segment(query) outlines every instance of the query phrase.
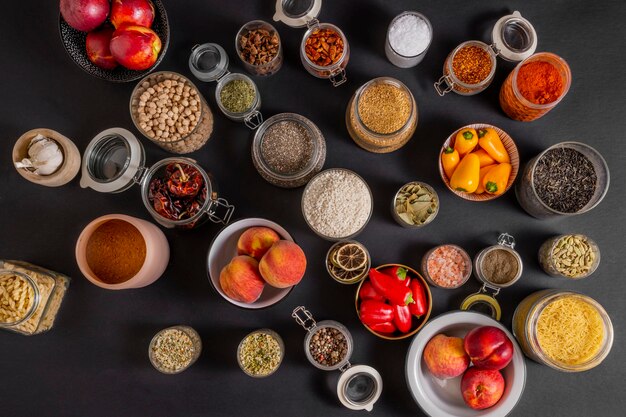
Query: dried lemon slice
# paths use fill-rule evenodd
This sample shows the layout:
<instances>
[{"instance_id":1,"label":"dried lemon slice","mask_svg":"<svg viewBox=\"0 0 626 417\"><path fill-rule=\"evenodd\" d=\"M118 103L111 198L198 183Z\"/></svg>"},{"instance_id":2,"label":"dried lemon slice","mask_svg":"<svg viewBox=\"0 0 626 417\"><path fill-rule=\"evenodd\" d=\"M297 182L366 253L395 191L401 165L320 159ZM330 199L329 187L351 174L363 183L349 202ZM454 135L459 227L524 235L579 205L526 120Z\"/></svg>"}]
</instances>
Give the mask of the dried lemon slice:
<instances>
[{"instance_id":1,"label":"dried lemon slice","mask_svg":"<svg viewBox=\"0 0 626 417\"><path fill-rule=\"evenodd\" d=\"M362 269L367 264L367 254L365 250L361 245L354 243L347 243L337 249L334 256L337 266L338 266L345 271L350 272Z\"/></svg>"}]
</instances>

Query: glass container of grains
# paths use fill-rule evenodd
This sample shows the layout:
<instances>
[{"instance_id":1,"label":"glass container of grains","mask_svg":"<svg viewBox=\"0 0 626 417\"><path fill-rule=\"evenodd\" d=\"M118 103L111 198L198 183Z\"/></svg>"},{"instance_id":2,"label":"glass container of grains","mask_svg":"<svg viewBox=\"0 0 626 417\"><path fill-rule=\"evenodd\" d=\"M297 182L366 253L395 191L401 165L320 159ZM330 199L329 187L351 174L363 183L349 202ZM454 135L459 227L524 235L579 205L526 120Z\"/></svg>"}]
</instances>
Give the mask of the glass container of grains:
<instances>
[{"instance_id":1,"label":"glass container of grains","mask_svg":"<svg viewBox=\"0 0 626 417\"><path fill-rule=\"evenodd\" d=\"M368 151L376 153L386 153L394 151L405 145L411 138L416 128L418 121L418 111L416 102L411 92L404 84L397 80L389 77L380 77L372 80L360 87L355 93L348 104L346 111L346 123L348 132L357 145Z\"/></svg>"},{"instance_id":2,"label":"glass container of grains","mask_svg":"<svg viewBox=\"0 0 626 417\"><path fill-rule=\"evenodd\" d=\"M597 366L609 355L613 342L613 328L609 315L599 303L590 297L576 292L550 289L533 292L518 305L514 313L512 323L513 333L526 356L539 363L564 372L579 372L588 370Z\"/></svg>"},{"instance_id":3,"label":"glass container of grains","mask_svg":"<svg viewBox=\"0 0 626 417\"><path fill-rule=\"evenodd\" d=\"M428 224L434 220L438 213L439 207L439 199L435 190L428 184L417 181L413 181L406 184L399 189L392 200L391 209L392 216L397 223L406 228L419 228Z\"/></svg>"},{"instance_id":4,"label":"glass container of grains","mask_svg":"<svg viewBox=\"0 0 626 417\"><path fill-rule=\"evenodd\" d=\"M269 76L278 72L282 65L283 61L283 53L281 40L279 34L271 24L261 20L254 20L243 25L238 32L235 39L235 47L238 55L247 71L253 75L260 76Z\"/></svg>"},{"instance_id":5,"label":"glass container of grains","mask_svg":"<svg viewBox=\"0 0 626 417\"><path fill-rule=\"evenodd\" d=\"M364 410L371 411L373 406L380 396L383 388L381 376L377 370L367 365L354 365L349 362L353 349L353 339L347 328L339 322L332 320L327 320L316 322L309 310L302 306L293 309L292 316L296 322L306 330L307 334L304 340L304 348L306 356L310 363L319 369L327 371L340 370L342 374L337 383L337 395L343 406L353 410Z\"/></svg>"},{"instance_id":6,"label":"glass container of grains","mask_svg":"<svg viewBox=\"0 0 626 417\"><path fill-rule=\"evenodd\" d=\"M597 150L585 144L577 142L561 142L548 148L527 162L522 171L521 179L516 183L515 191L518 202L525 211L532 216L541 219L562 216L581 214L593 209L602 201L608 190L610 179L609 169L606 162Z\"/></svg>"},{"instance_id":7,"label":"glass container of grains","mask_svg":"<svg viewBox=\"0 0 626 417\"><path fill-rule=\"evenodd\" d=\"M0 329L4 329L25 335L33 335L45 332L52 328L70 282L70 278L64 275L26 262L10 260L0 260Z\"/></svg>"},{"instance_id":8,"label":"glass container of grains","mask_svg":"<svg viewBox=\"0 0 626 417\"><path fill-rule=\"evenodd\" d=\"M461 305L461 310L476 310L491 315L495 320L500 320L501 314L501 308L496 298L500 291L516 283L522 275L523 265L521 258L518 252L514 250L515 240L509 233L503 233L498 236L497 244L481 250L474 259L474 273L477 279L483 284L480 290L464 299Z\"/></svg>"},{"instance_id":9,"label":"glass container of grains","mask_svg":"<svg viewBox=\"0 0 626 417\"><path fill-rule=\"evenodd\" d=\"M326 142L319 128L308 119L300 115L292 113L281 113L271 117L262 124L256 132L252 144L252 158L254 166L262 177L269 182L277 186L287 188L295 188L305 184L322 169L326 156Z\"/></svg>"},{"instance_id":10,"label":"glass container of grains","mask_svg":"<svg viewBox=\"0 0 626 417\"><path fill-rule=\"evenodd\" d=\"M285 347L282 339L275 331L268 329L259 329L247 335L240 343L237 350L237 360L240 367L247 375L256 378L262 378L273 374L280 366L284 357Z\"/></svg>"},{"instance_id":11,"label":"glass container of grains","mask_svg":"<svg viewBox=\"0 0 626 417\"><path fill-rule=\"evenodd\" d=\"M178 73L164 71L154 73L143 78L136 86L131 94L130 105L130 112L134 125L143 135L162 148L172 153L183 154L194 152L202 147L209 139L213 130L213 115L204 97L190 80Z\"/></svg>"},{"instance_id":12,"label":"glass container of grains","mask_svg":"<svg viewBox=\"0 0 626 417\"><path fill-rule=\"evenodd\" d=\"M395 17L390 24L387 33L385 45L385 52L387 57L391 63L401 68L408 68L416 66L423 60L432 41L433 35L432 25L428 19L421 13L414 11L405 11Z\"/></svg>"},{"instance_id":13,"label":"glass container of grains","mask_svg":"<svg viewBox=\"0 0 626 417\"><path fill-rule=\"evenodd\" d=\"M421 263L421 268L424 278L432 285L440 288L449 289L453 289L458 288L467 282L472 272L472 262L466 251L457 245L449 244L443 244L435 247L429 250L423 257Z\"/></svg>"},{"instance_id":14,"label":"glass container of grains","mask_svg":"<svg viewBox=\"0 0 626 417\"><path fill-rule=\"evenodd\" d=\"M189 368L199 358L202 348L202 343L199 335L192 327L181 325L177 325L159 331L152 339L149 345L148 353L151 364L160 372L166 374L178 374Z\"/></svg>"},{"instance_id":15,"label":"glass container of grains","mask_svg":"<svg viewBox=\"0 0 626 417\"><path fill-rule=\"evenodd\" d=\"M492 30L492 43L488 45L481 41L474 40L463 42L448 55L444 63L442 77L433 85L440 97L452 91L461 95L473 95L481 92L489 86L493 80L497 64L496 56L500 56L507 61L516 62L521 61L533 54L537 45L537 34L531 23L520 15L519 11L515 11L510 15L506 15L497 21Z\"/></svg>"},{"instance_id":16,"label":"glass container of grains","mask_svg":"<svg viewBox=\"0 0 626 417\"><path fill-rule=\"evenodd\" d=\"M121 128L110 128L99 133L88 145L83 155L80 184L82 188L90 188L96 191L106 193L116 193L124 191L136 184L141 186L142 199L147 210L158 223L167 228L189 229L200 225L209 220L216 223L228 224L235 207L217 194L217 185L212 177L193 159L182 157L165 158L150 167L146 166L144 148L136 137L129 131Z\"/></svg>"},{"instance_id":17,"label":"glass container of grains","mask_svg":"<svg viewBox=\"0 0 626 417\"><path fill-rule=\"evenodd\" d=\"M562 277L572 279L580 279L585 278L592 274L597 268L600 262L600 251L596 243L587 236L580 234L563 235L555 236L545 241L539 249L538 256L540 264L545 272L554 277Z\"/></svg>"},{"instance_id":18,"label":"glass container of grains","mask_svg":"<svg viewBox=\"0 0 626 417\"><path fill-rule=\"evenodd\" d=\"M367 277L371 264L371 258L368 250L364 245L354 240L343 240L332 245L326 255L326 268L329 275L336 281L342 284L355 284L360 282Z\"/></svg>"},{"instance_id":19,"label":"glass container of grains","mask_svg":"<svg viewBox=\"0 0 626 417\"><path fill-rule=\"evenodd\" d=\"M300 44L300 55L304 68L315 77L329 79L335 88L347 81L345 69L348 63L350 55L350 50L347 38L338 26L328 23L320 23L317 18L321 10L322 0L276 0L276 11L273 17L273 21L281 21L291 27L296 28L308 27Z\"/></svg>"},{"instance_id":20,"label":"glass container of grains","mask_svg":"<svg viewBox=\"0 0 626 417\"><path fill-rule=\"evenodd\" d=\"M260 112L261 100L259 91L253 80L244 74L228 72L229 57L225 51L220 45L212 43L193 46L189 61L189 68L196 78L205 82L217 82L215 93L216 102L222 113L230 119L239 122L243 122L251 129L255 129L264 121Z\"/></svg>"},{"instance_id":21,"label":"glass container of grains","mask_svg":"<svg viewBox=\"0 0 626 417\"><path fill-rule=\"evenodd\" d=\"M369 187L363 178L352 171L341 168L323 170L310 180L303 192L301 208L305 221L314 233L327 240L334 241L353 238L365 228L371 217L373 210L373 198Z\"/></svg>"}]
</instances>

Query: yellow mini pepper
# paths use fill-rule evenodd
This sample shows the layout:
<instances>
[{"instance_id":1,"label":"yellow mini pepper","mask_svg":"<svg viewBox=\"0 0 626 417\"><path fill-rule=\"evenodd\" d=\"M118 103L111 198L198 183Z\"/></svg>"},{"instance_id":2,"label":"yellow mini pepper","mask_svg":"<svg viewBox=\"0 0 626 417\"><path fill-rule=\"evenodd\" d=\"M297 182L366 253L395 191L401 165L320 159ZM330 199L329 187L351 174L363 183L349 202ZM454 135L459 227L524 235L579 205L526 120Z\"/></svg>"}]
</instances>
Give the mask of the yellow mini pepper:
<instances>
[{"instance_id":1,"label":"yellow mini pepper","mask_svg":"<svg viewBox=\"0 0 626 417\"><path fill-rule=\"evenodd\" d=\"M470 128L466 128L458 132L455 138L454 148L457 150L460 156L463 156L470 152L475 148L478 143L478 135L475 129Z\"/></svg>"},{"instance_id":2,"label":"yellow mini pepper","mask_svg":"<svg viewBox=\"0 0 626 417\"><path fill-rule=\"evenodd\" d=\"M478 144L483 149L496 161L500 163L510 163L510 158L508 153L497 133L493 128L478 129Z\"/></svg>"},{"instance_id":3,"label":"yellow mini pepper","mask_svg":"<svg viewBox=\"0 0 626 417\"><path fill-rule=\"evenodd\" d=\"M472 153L476 154L479 158L481 168L485 167L486 166L493 165L497 163L495 159L494 159L483 149L479 149Z\"/></svg>"},{"instance_id":4,"label":"yellow mini pepper","mask_svg":"<svg viewBox=\"0 0 626 417\"><path fill-rule=\"evenodd\" d=\"M450 179L459 163L460 159L458 151L448 146L444 150L441 157L443 169L448 179Z\"/></svg>"},{"instance_id":5,"label":"yellow mini pepper","mask_svg":"<svg viewBox=\"0 0 626 417\"><path fill-rule=\"evenodd\" d=\"M506 189L511 172L512 168L511 164L507 163L501 163L489 170L481 181L485 191L491 194L498 195L502 194Z\"/></svg>"},{"instance_id":6,"label":"yellow mini pepper","mask_svg":"<svg viewBox=\"0 0 626 417\"><path fill-rule=\"evenodd\" d=\"M485 189L483 185L483 180L488 171L495 167L497 165L493 164L491 165L485 166L480 168L479 177L479 184L475 192L475 194L481 194L485 192Z\"/></svg>"},{"instance_id":7,"label":"yellow mini pepper","mask_svg":"<svg viewBox=\"0 0 626 417\"><path fill-rule=\"evenodd\" d=\"M454 190L472 193L477 189L480 177L480 165L478 157L475 154L469 153L462 159L453 174L450 180L450 185Z\"/></svg>"}]
</instances>

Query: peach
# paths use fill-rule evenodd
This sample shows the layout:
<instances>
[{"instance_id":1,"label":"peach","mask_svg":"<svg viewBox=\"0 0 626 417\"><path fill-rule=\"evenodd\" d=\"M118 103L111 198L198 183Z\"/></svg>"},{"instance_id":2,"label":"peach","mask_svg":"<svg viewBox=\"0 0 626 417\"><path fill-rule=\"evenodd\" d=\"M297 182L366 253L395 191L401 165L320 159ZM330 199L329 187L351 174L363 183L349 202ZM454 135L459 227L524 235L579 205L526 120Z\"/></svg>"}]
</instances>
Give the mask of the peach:
<instances>
[{"instance_id":1,"label":"peach","mask_svg":"<svg viewBox=\"0 0 626 417\"><path fill-rule=\"evenodd\" d=\"M113 27L105 27L102 29L94 31L88 33L86 39L86 51L89 60L97 66L107 70L111 70L117 67L118 63L113 57L110 50L110 41L114 31Z\"/></svg>"},{"instance_id":2,"label":"peach","mask_svg":"<svg viewBox=\"0 0 626 417\"><path fill-rule=\"evenodd\" d=\"M221 270L219 279L221 290L230 298L234 300L246 303L253 303L259 298L265 286L265 282L258 272L258 263L255 259L248 256L236 256Z\"/></svg>"},{"instance_id":3,"label":"peach","mask_svg":"<svg viewBox=\"0 0 626 417\"><path fill-rule=\"evenodd\" d=\"M115 28L118 28L125 24L130 25L135 25L147 27L151 27L155 16L155 11L154 6L150 0L112 0L110 19Z\"/></svg>"},{"instance_id":4,"label":"peach","mask_svg":"<svg viewBox=\"0 0 626 417\"><path fill-rule=\"evenodd\" d=\"M272 245L260 261L259 266L260 273L264 280L273 287L282 288L286 288L299 283L303 277L306 269L306 258L304 252L298 245L293 242L284 240L280 240Z\"/></svg>"},{"instance_id":5,"label":"peach","mask_svg":"<svg viewBox=\"0 0 626 417\"><path fill-rule=\"evenodd\" d=\"M494 326L482 326L474 329L467 333L464 340L464 348L475 366L482 369L499 370L507 366L512 359L513 353L513 344L504 331Z\"/></svg>"},{"instance_id":6,"label":"peach","mask_svg":"<svg viewBox=\"0 0 626 417\"><path fill-rule=\"evenodd\" d=\"M114 31L110 44L110 49L115 60L125 67L132 70L144 70L150 68L156 61L161 50L162 44L160 39L156 33L150 29L142 26L130 25L124 25Z\"/></svg>"},{"instance_id":7,"label":"peach","mask_svg":"<svg viewBox=\"0 0 626 417\"><path fill-rule=\"evenodd\" d=\"M449 337L444 334L438 334L429 340L424 349L423 358L429 371L438 379L445 379L457 377L465 372L469 365L470 359L463 347L463 339L456 337Z\"/></svg>"},{"instance_id":8,"label":"peach","mask_svg":"<svg viewBox=\"0 0 626 417\"><path fill-rule=\"evenodd\" d=\"M280 240L280 236L273 229L266 227L251 227L245 231L240 237L237 244L238 255L248 255L260 261L263 256L269 250L274 243Z\"/></svg>"},{"instance_id":9,"label":"peach","mask_svg":"<svg viewBox=\"0 0 626 417\"><path fill-rule=\"evenodd\" d=\"M496 370L487 370L472 367L466 371L461 380L461 389L464 401L471 408L477 410L482 410L493 406L500 400L504 392L505 384L504 378L500 372Z\"/></svg>"},{"instance_id":10,"label":"peach","mask_svg":"<svg viewBox=\"0 0 626 417\"><path fill-rule=\"evenodd\" d=\"M109 0L60 0L60 11L63 18L70 26L79 31L88 32L100 26L106 19L110 10Z\"/></svg>"}]
</instances>

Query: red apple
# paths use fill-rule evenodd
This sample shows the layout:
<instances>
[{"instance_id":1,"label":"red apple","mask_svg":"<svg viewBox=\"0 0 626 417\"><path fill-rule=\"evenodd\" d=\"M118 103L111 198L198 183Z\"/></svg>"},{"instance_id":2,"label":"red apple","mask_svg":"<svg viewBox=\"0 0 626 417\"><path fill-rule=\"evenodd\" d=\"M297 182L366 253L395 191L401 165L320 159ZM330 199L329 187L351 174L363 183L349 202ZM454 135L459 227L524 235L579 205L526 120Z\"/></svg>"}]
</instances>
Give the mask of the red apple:
<instances>
[{"instance_id":1,"label":"red apple","mask_svg":"<svg viewBox=\"0 0 626 417\"><path fill-rule=\"evenodd\" d=\"M151 0L113 0L111 7L111 15L110 19L115 28L118 28L125 24L138 26L151 27L155 16L155 10Z\"/></svg>"},{"instance_id":2,"label":"red apple","mask_svg":"<svg viewBox=\"0 0 626 417\"><path fill-rule=\"evenodd\" d=\"M141 26L132 26L124 25L114 31L110 44L110 49L115 60L126 68L133 70L144 70L150 68L156 61L162 46L161 40L155 32L148 28Z\"/></svg>"},{"instance_id":3,"label":"red apple","mask_svg":"<svg viewBox=\"0 0 626 417\"><path fill-rule=\"evenodd\" d=\"M457 377L465 372L469 365L470 360L463 348L463 339L456 337L449 337L443 334L438 334L429 340L424 349L423 356L425 362L430 372L438 379L445 379Z\"/></svg>"},{"instance_id":4,"label":"red apple","mask_svg":"<svg viewBox=\"0 0 626 417\"><path fill-rule=\"evenodd\" d=\"M492 370L500 370L507 366L511 361L513 354L513 344L504 331L496 327L490 326L482 326L474 329L467 333L464 340L464 347L474 365L478 368Z\"/></svg>"},{"instance_id":5,"label":"red apple","mask_svg":"<svg viewBox=\"0 0 626 417\"><path fill-rule=\"evenodd\" d=\"M109 13L110 7L108 0L60 0L60 9L63 19L72 27L80 31L88 32L100 26L106 19Z\"/></svg>"},{"instance_id":6,"label":"red apple","mask_svg":"<svg viewBox=\"0 0 626 417\"><path fill-rule=\"evenodd\" d=\"M484 370L471 367L463 375L461 382L461 389L464 401L471 408L477 410L485 409L493 406L500 400L503 394L505 386L505 382L501 373L496 370Z\"/></svg>"},{"instance_id":7,"label":"red apple","mask_svg":"<svg viewBox=\"0 0 626 417\"><path fill-rule=\"evenodd\" d=\"M86 50L88 58L90 61L99 67L108 70L113 70L118 64L112 55L110 49L110 43L114 30L113 28L108 26L98 30L89 32L86 38Z\"/></svg>"}]
</instances>

